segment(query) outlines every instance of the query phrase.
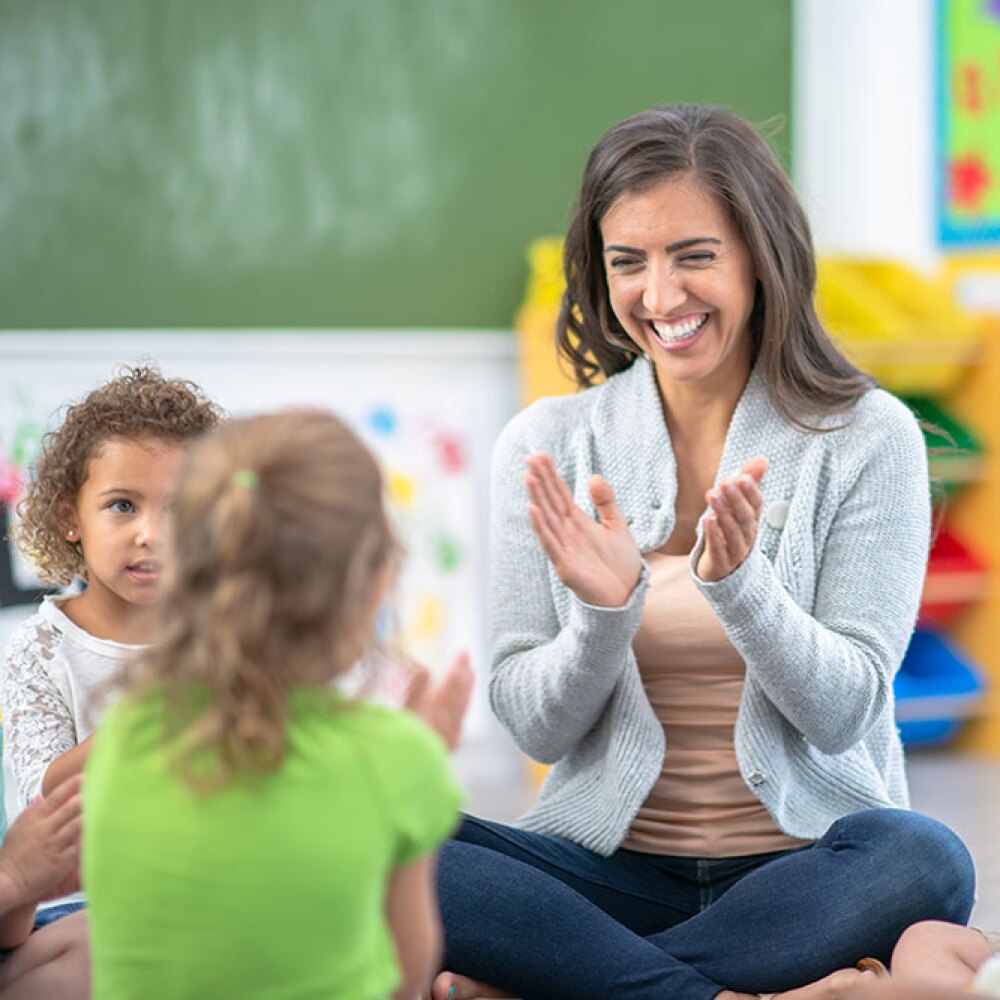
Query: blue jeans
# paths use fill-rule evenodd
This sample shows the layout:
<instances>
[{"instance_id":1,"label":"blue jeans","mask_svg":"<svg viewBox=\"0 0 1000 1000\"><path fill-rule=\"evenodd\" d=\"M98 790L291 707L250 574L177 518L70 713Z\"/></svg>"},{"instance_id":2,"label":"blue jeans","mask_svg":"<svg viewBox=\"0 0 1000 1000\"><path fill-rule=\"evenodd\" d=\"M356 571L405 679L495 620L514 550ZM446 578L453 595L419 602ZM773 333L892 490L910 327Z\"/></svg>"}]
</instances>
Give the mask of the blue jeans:
<instances>
[{"instance_id":1,"label":"blue jeans","mask_svg":"<svg viewBox=\"0 0 1000 1000\"><path fill-rule=\"evenodd\" d=\"M527 1000L708 1000L725 988L751 993L776 992L806 984L869 955L887 961L898 936L911 923L929 918L965 924L974 902L973 860L961 840L945 826L926 816L901 810L879 808L838 819L816 844L777 853L722 859L661 857L621 849L607 859L569 841L468 817L440 854L438 884L445 934L445 968L493 984Z\"/></svg>"},{"instance_id":2,"label":"blue jeans","mask_svg":"<svg viewBox=\"0 0 1000 1000\"><path fill-rule=\"evenodd\" d=\"M63 904L36 911L32 933L66 916L85 908L85 902L76 902ZM0 964L4 963L14 952L17 948L5 948L0 950Z\"/></svg>"}]
</instances>

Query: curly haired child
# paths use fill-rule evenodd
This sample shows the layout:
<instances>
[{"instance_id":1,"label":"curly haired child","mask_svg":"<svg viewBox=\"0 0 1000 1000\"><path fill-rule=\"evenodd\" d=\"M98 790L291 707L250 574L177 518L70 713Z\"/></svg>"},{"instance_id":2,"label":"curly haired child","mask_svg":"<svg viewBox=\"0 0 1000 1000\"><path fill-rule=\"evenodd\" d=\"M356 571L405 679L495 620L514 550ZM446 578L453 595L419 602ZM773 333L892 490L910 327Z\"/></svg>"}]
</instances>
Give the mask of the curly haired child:
<instances>
[{"instance_id":1,"label":"curly haired child","mask_svg":"<svg viewBox=\"0 0 1000 1000\"><path fill-rule=\"evenodd\" d=\"M218 424L221 413L192 382L165 378L155 367L128 368L67 409L62 424L44 438L41 457L19 508L18 544L45 581L64 586L79 578L83 591L72 596L46 597L36 613L20 625L9 640L0 674L0 706L4 721L4 799L10 823L36 798L82 770L101 709L99 696L137 650L150 641L162 581L164 517L172 501L175 477L188 444ZM37 920L43 924L81 906L79 897L40 908Z\"/></svg>"},{"instance_id":2,"label":"curly haired child","mask_svg":"<svg viewBox=\"0 0 1000 1000\"><path fill-rule=\"evenodd\" d=\"M348 697L334 683L374 644L377 613L397 574L401 553L384 506L382 476L370 452L344 424L325 411L300 410L226 423L191 451L175 497L172 573L161 607L158 639L126 679L126 695L108 712L88 763L84 796L84 882L88 891L95 998L113 1000L154 995L162 1000L286 997L410 998L427 985L439 959L440 930L432 883L435 851L457 823L460 794L448 772L445 744L411 713ZM449 714L425 713L441 732L454 734L469 690Z\"/></svg>"}]
</instances>

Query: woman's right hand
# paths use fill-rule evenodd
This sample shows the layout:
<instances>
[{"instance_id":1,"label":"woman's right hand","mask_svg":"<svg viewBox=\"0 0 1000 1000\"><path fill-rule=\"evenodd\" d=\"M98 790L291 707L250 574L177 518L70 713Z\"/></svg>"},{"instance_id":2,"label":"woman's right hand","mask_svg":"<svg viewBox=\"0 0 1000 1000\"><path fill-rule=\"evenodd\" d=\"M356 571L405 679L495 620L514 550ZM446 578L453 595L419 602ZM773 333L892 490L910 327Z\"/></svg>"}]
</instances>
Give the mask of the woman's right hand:
<instances>
[{"instance_id":1,"label":"woman's right hand","mask_svg":"<svg viewBox=\"0 0 1000 1000\"><path fill-rule=\"evenodd\" d=\"M558 473L550 456L538 453L526 458L525 482L531 502L528 508L528 515L545 553L552 563L559 578L582 602L599 607L620 607L627 602L639 579L642 565L641 556L607 481L599 476L592 476L587 487L600 519L596 522L574 502L568 487Z\"/></svg>"}]
</instances>

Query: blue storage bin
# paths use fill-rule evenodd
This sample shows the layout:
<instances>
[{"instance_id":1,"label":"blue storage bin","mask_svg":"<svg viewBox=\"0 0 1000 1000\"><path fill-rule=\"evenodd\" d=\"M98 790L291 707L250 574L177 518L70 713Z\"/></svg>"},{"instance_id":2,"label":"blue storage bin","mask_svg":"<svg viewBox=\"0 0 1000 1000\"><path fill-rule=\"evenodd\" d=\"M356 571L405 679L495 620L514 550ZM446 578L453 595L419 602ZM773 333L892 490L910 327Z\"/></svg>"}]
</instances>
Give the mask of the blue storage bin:
<instances>
[{"instance_id":1,"label":"blue storage bin","mask_svg":"<svg viewBox=\"0 0 1000 1000\"><path fill-rule=\"evenodd\" d=\"M918 629L914 634L895 681L896 716L903 742L908 746L928 746L945 742L957 733L965 719L974 713L983 696L986 686L983 674L940 633L930 629Z\"/></svg>"}]
</instances>

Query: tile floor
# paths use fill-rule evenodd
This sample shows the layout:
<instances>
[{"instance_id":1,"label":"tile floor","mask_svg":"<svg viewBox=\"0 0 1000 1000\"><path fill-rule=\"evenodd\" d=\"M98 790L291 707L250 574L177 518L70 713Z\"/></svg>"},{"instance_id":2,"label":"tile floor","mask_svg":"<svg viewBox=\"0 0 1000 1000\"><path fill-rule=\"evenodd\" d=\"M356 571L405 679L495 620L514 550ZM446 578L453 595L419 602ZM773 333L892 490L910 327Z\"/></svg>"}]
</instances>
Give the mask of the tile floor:
<instances>
[{"instance_id":1,"label":"tile floor","mask_svg":"<svg viewBox=\"0 0 1000 1000\"><path fill-rule=\"evenodd\" d=\"M912 751L908 756L908 767L914 808L937 818L951 826L967 843L976 862L978 877L978 900L972 920L980 926L1000 930L1000 758L973 757L946 750ZM506 735L491 723L487 733L461 747L455 757L456 772L468 795L467 810L483 817L504 821L511 821L531 804L534 792L524 761Z\"/></svg>"}]
</instances>

